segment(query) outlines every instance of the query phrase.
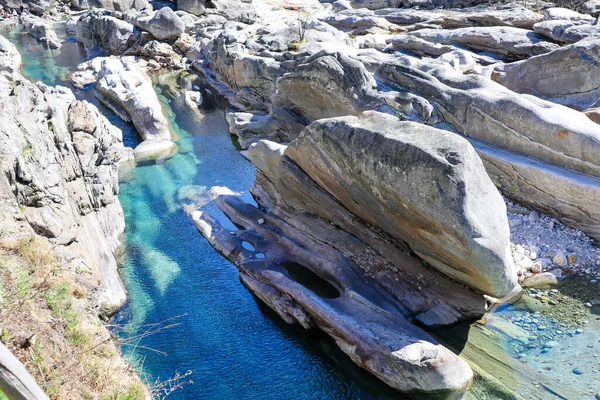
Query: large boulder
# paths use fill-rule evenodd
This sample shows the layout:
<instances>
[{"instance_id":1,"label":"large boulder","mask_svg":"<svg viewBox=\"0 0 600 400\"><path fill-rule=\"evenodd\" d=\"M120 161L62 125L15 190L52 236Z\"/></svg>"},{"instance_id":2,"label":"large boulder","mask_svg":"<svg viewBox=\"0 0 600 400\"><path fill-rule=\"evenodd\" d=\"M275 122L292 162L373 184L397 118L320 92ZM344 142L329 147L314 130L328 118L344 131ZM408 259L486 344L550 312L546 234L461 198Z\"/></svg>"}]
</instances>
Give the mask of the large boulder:
<instances>
[{"instance_id":1,"label":"large boulder","mask_svg":"<svg viewBox=\"0 0 600 400\"><path fill-rule=\"evenodd\" d=\"M469 27L449 30L424 29L409 33L409 34L431 42L448 45L460 45L475 51L483 51L490 52L502 55L504 59L510 60L517 59L522 59L537 55L546 53L559 47L557 44L545 40L545 38L528 30L514 27Z\"/></svg>"},{"instance_id":2,"label":"large boulder","mask_svg":"<svg viewBox=\"0 0 600 400\"><path fill-rule=\"evenodd\" d=\"M251 147L247 155L258 169L252 192L261 209L214 188L205 197L213 197L221 210L240 228L231 232L205 212L194 212L193 218L198 230L221 252L238 266L242 282L286 321L310 329L317 327L326 332L353 361L396 389L405 392L421 392L424 398L442 392L450 398L469 388L472 373L466 364L409 321L416 320L425 325L438 326L478 318L484 310L483 296L468 289L466 285L481 293L502 296L517 288L515 268L510 257L508 224L503 200L488 177L480 159L467 141L454 134L375 112L367 112L358 117L349 116L315 121L289 147L264 140Z\"/></svg>"},{"instance_id":3,"label":"large boulder","mask_svg":"<svg viewBox=\"0 0 600 400\"><path fill-rule=\"evenodd\" d=\"M29 34L40 40L43 44L52 49L57 49L61 47L61 44L56 33L52 28L51 24L45 19L30 14L21 16L21 21L24 27Z\"/></svg>"},{"instance_id":4,"label":"large boulder","mask_svg":"<svg viewBox=\"0 0 600 400\"><path fill-rule=\"evenodd\" d=\"M136 20L136 24L139 28L152 34L156 39L163 40L177 39L185 30L185 24L175 13L170 7L163 7L152 16L140 18Z\"/></svg>"},{"instance_id":5,"label":"large boulder","mask_svg":"<svg viewBox=\"0 0 600 400\"><path fill-rule=\"evenodd\" d=\"M509 293L516 285L516 274L509 252L509 232L503 200L489 179L481 162L475 151L467 141L451 133L408 122L401 122L395 117L378 113L369 113L360 117L344 117L318 121L310 125L299 138L288 147L285 154L322 187L354 214L373 226L377 226L398 240L406 242L413 252L443 273L482 293L500 297Z\"/></svg>"},{"instance_id":6,"label":"large boulder","mask_svg":"<svg viewBox=\"0 0 600 400\"><path fill-rule=\"evenodd\" d=\"M438 112L428 122L459 132L470 140L481 156L492 179L505 195L523 205L527 205L560 219L565 223L582 230L595 238L600 237L600 215L595 204L600 195L600 127L581 112L528 95L518 94L482 76L472 75L466 76L445 64L430 60L398 56L395 62L383 65L378 72L379 77L390 86L412 92L430 102Z\"/></svg>"},{"instance_id":7,"label":"large boulder","mask_svg":"<svg viewBox=\"0 0 600 400\"><path fill-rule=\"evenodd\" d=\"M593 25L583 21L559 20L549 20L537 23L533 26L533 30L540 35L544 36L560 43L574 43L589 38L596 38L600 37L600 26L596 25Z\"/></svg>"},{"instance_id":8,"label":"large boulder","mask_svg":"<svg viewBox=\"0 0 600 400\"><path fill-rule=\"evenodd\" d=\"M592 107L600 98L600 76L598 72L598 66L600 62L600 39L580 41L574 44L562 47L549 53L514 63L503 65L500 69L500 73L493 76L496 81L516 92L532 94L550 101L582 110Z\"/></svg>"}]
</instances>

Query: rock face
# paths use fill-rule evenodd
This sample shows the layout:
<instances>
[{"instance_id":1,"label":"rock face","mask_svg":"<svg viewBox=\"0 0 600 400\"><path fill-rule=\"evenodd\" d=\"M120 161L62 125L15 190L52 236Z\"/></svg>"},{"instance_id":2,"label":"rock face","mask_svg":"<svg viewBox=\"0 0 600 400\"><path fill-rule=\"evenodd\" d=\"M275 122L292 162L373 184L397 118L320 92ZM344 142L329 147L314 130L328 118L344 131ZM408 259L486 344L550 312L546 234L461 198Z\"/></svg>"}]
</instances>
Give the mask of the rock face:
<instances>
[{"instance_id":1,"label":"rock face","mask_svg":"<svg viewBox=\"0 0 600 400\"><path fill-rule=\"evenodd\" d=\"M79 277L98 289L97 303L112 307L121 305L125 300L125 292L118 275L115 255L121 246L120 238L124 229L124 218L118 199L118 166L123 150L121 132L110 124L92 104L76 101L71 91L63 87L54 88L32 83L15 73L9 78L7 74L18 66L14 48L8 51L12 57L0 57L0 106L4 113L0 130L0 141L3 199L5 206L13 205L13 214L1 213L3 231L25 219L32 232L48 238L69 268L87 271ZM6 39L0 37L0 47L7 47Z\"/></svg>"},{"instance_id":2,"label":"rock face","mask_svg":"<svg viewBox=\"0 0 600 400\"><path fill-rule=\"evenodd\" d=\"M431 124L450 124L453 129L468 137L481 156L490 176L503 193L521 204L528 205L560 219L594 237L598 237L600 222L596 207L591 204L596 201L600 192L600 174L598 154L600 150L600 127L578 111L527 95L520 95L477 75L463 75L446 64L399 55L393 63L381 65L378 75L393 87L410 91L430 102L437 111L427 122Z\"/></svg>"},{"instance_id":3,"label":"rock face","mask_svg":"<svg viewBox=\"0 0 600 400\"><path fill-rule=\"evenodd\" d=\"M119 55L125 52L136 40L134 33L134 26L128 22L105 15L101 12L92 12L83 16L77 21L76 30L76 40L83 43L88 53L99 54Z\"/></svg>"},{"instance_id":4,"label":"rock face","mask_svg":"<svg viewBox=\"0 0 600 400\"><path fill-rule=\"evenodd\" d=\"M534 31L539 34L560 43L574 43L587 38L596 38L600 37L600 27L597 25L592 25L582 21L560 20L550 20L537 23L533 26Z\"/></svg>"},{"instance_id":5,"label":"rock face","mask_svg":"<svg viewBox=\"0 0 600 400\"><path fill-rule=\"evenodd\" d=\"M185 23L175 14L171 8L167 7L163 7L153 15L154 16L137 19L137 25L142 29L152 34L156 38L160 40L165 40L174 39L180 36L185 30Z\"/></svg>"},{"instance_id":6,"label":"rock face","mask_svg":"<svg viewBox=\"0 0 600 400\"><path fill-rule=\"evenodd\" d=\"M78 8L83 9L90 7L101 8L110 11L116 11L125 12L133 9L139 11L152 8L150 4L147 0L79 0L78 5ZM83 3L79 3L79 2L83 1Z\"/></svg>"},{"instance_id":7,"label":"rock face","mask_svg":"<svg viewBox=\"0 0 600 400\"><path fill-rule=\"evenodd\" d=\"M467 365L410 322L416 320L425 325L438 326L478 317L483 310L482 296L453 281L449 276L481 293L503 297L517 287L515 270L509 251L508 224L503 200L487 176L480 159L467 141L454 134L375 112L368 112L359 116L317 120L287 147L263 140L249 149L249 159L257 166L257 177L252 192L265 213L233 196L217 196L217 204L242 230L230 232L209 215L199 212L193 216L198 229L220 251L238 265L244 283L289 323L297 323L308 329L316 326L330 334L353 361L400 391L436 392L466 390L472 374ZM322 282L318 287L311 285L316 280Z\"/></svg>"},{"instance_id":8,"label":"rock face","mask_svg":"<svg viewBox=\"0 0 600 400\"><path fill-rule=\"evenodd\" d=\"M163 156L172 155L177 146L171 141L171 136L167 121L162 112L161 107L148 75L132 61L113 58L107 58L102 61L98 72L96 88L101 97L101 101L115 111L123 118L131 121L140 135L145 140L134 151L136 158L145 158L154 156Z\"/></svg>"},{"instance_id":9,"label":"rock face","mask_svg":"<svg viewBox=\"0 0 600 400\"><path fill-rule=\"evenodd\" d=\"M561 104L583 110L593 107L600 97L600 77L597 73L597 66L600 61L600 39L586 40L567 46L562 47L549 53L518 62L504 65L495 79L499 83L518 93L528 93Z\"/></svg>"}]
</instances>

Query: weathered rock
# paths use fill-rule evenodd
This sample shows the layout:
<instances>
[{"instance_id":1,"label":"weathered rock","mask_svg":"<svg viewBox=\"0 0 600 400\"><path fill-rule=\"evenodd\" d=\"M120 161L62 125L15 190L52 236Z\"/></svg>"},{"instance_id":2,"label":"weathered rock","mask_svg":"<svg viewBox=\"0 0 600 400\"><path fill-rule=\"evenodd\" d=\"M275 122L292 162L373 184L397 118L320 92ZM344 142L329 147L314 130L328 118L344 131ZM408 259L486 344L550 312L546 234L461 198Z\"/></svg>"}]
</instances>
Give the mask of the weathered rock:
<instances>
[{"instance_id":1,"label":"weathered rock","mask_svg":"<svg viewBox=\"0 0 600 400\"><path fill-rule=\"evenodd\" d=\"M57 35L48 21L42 18L31 15L25 15L21 17L21 21L27 32L38 39L47 46L52 49L57 49L61 47L61 43L58 39Z\"/></svg>"},{"instance_id":2,"label":"weathered rock","mask_svg":"<svg viewBox=\"0 0 600 400\"><path fill-rule=\"evenodd\" d=\"M582 14L572 10L566 8L556 7L551 7L543 10L544 16L544 20L559 20L580 21L584 21L590 23L594 21L594 19L591 15L587 14Z\"/></svg>"},{"instance_id":3,"label":"weathered rock","mask_svg":"<svg viewBox=\"0 0 600 400\"><path fill-rule=\"evenodd\" d=\"M536 33L549 38L555 41L563 43L574 43L589 38L596 38L600 37L600 27L597 25L593 25L580 21L558 20L551 20L537 23L533 28Z\"/></svg>"},{"instance_id":4,"label":"weathered rock","mask_svg":"<svg viewBox=\"0 0 600 400\"><path fill-rule=\"evenodd\" d=\"M140 135L145 140L133 152L138 156L145 159L150 158L154 155L158 157L172 156L177 147L171 140L171 136L167 121L162 112L161 107L148 75L132 61L113 58L106 58L101 63L96 88L104 104L117 111L124 110L117 114L131 121Z\"/></svg>"},{"instance_id":5,"label":"weathered rock","mask_svg":"<svg viewBox=\"0 0 600 400\"><path fill-rule=\"evenodd\" d=\"M557 44L546 41L543 37L527 30L513 27L473 27L448 30L422 29L408 34L436 43L448 45L459 45L464 46L474 51L486 51L500 54L506 59L522 59L537 55L546 53L559 47Z\"/></svg>"},{"instance_id":6,"label":"weathered rock","mask_svg":"<svg viewBox=\"0 0 600 400\"><path fill-rule=\"evenodd\" d=\"M77 20L76 33L76 39L84 44L88 53L106 53L112 55L119 55L125 52L135 41L134 26L128 22L100 13L89 13Z\"/></svg>"},{"instance_id":7,"label":"weathered rock","mask_svg":"<svg viewBox=\"0 0 600 400\"><path fill-rule=\"evenodd\" d=\"M562 47L549 53L518 62L504 65L494 79L515 92L532 94L550 101L583 110L592 107L600 97L600 77L597 71L600 60L600 39L586 40L567 46Z\"/></svg>"},{"instance_id":8,"label":"weathered rock","mask_svg":"<svg viewBox=\"0 0 600 400\"><path fill-rule=\"evenodd\" d=\"M468 364L438 343L422 330L409 322L400 312L394 299L369 278L361 274L356 267L332 247L319 244L309 236L276 217L265 214L234 196L217 196L217 203L233 222L246 228L235 232L224 229L218 221L206 213L196 212L193 217L198 230L220 251L240 268L240 278L245 285L288 323L297 324L307 329L318 327L332 337L340 348L356 363L399 391L434 393L441 391L462 392L470 386L472 372ZM242 247L244 242L251 244L257 252ZM320 281L312 287L307 279L310 275L311 282ZM265 224L255 223L259 219L265 219Z\"/></svg>"},{"instance_id":9,"label":"weathered rock","mask_svg":"<svg viewBox=\"0 0 600 400\"><path fill-rule=\"evenodd\" d=\"M340 53L329 54L325 53L318 53L278 79L276 90L272 97L272 104L291 111L300 116L305 124L319 119L343 115L356 115L366 110L375 108L383 103L382 99L377 98L374 90L376 86L375 80L362 63Z\"/></svg>"},{"instance_id":10,"label":"weathered rock","mask_svg":"<svg viewBox=\"0 0 600 400\"><path fill-rule=\"evenodd\" d=\"M407 242L413 252L443 273L483 293L501 297L510 292L516 284L516 274L508 246L508 225L503 201L487 176L479 158L468 142L452 134L418 125L399 121L394 117L373 113L359 119L350 117L327 120L312 124L286 151L286 155L292 160L316 182L342 203L347 209L367 222L382 229L396 239ZM402 158L398 153L402 148Z\"/></svg>"},{"instance_id":11,"label":"weathered rock","mask_svg":"<svg viewBox=\"0 0 600 400\"><path fill-rule=\"evenodd\" d=\"M249 24L255 22L258 17L257 13L250 0L179 0L177 4L178 10L186 11L191 14L199 16L215 12L224 17L229 21L237 21Z\"/></svg>"},{"instance_id":12,"label":"weathered rock","mask_svg":"<svg viewBox=\"0 0 600 400\"><path fill-rule=\"evenodd\" d=\"M152 8L148 0L71 0L71 6L82 11L91 7L104 9L109 11L126 12L130 10L140 11L153 9Z\"/></svg>"},{"instance_id":13,"label":"weathered rock","mask_svg":"<svg viewBox=\"0 0 600 400\"><path fill-rule=\"evenodd\" d=\"M288 142L294 138L290 136L286 125L279 120L267 115L259 115L250 113L238 112L227 112L226 117L230 133L238 137L238 141L243 149L247 149L251 144L257 142L262 139L267 139L279 142Z\"/></svg>"},{"instance_id":14,"label":"weathered rock","mask_svg":"<svg viewBox=\"0 0 600 400\"><path fill-rule=\"evenodd\" d=\"M523 287L530 288L548 288L557 284L558 282L556 276L549 272L542 272L544 273L537 274L527 278L521 283Z\"/></svg>"},{"instance_id":15,"label":"weathered rock","mask_svg":"<svg viewBox=\"0 0 600 400\"><path fill-rule=\"evenodd\" d=\"M0 146L3 156L0 165L2 172L1 188L11 188L8 192L1 191L3 196L9 193L17 211L21 209L31 232L48 238L63 261L63 267L71 270L82 269L87 273L75 276L98 289L96 300L111 306L120 305L126 300L125 292L118 275L115 254L121 246L120 238L124 230L124 218L118 199L118 166L123 148L121 132L110 124L92 104L76 101L71 91L63 87L48 87L40 83L34 84L15 73L9 79L5 71L0 76L0 108L3 114L0 130ZM3 229L14 223L12 214L0 213ZM0 47L5 39L0 37Z\"/></svg>"},{"instance_id":16,"label":"weathered rock","mask_svg":"<svg viewBox=\"0 0 600 400\"><path fill-rule=\"evenodd\" d=\"M185 23L175 14L171 8L167 7L163 7L152 16L137 19L136 24L139 28L152 34L156 38L160 40L165 40L174 39L180 36L185 30Z\"/></svg>"},{"instance_id":17,"label":"weathered rock","mask_svg":"<svg viewBox=\"0 0 600 400\"><path fill-rule=\"evenodd\" d=\"M556 165L600 177L600 159L596 156L600 150L600 128L578 111L529 96L519 95L490 80L478 75L464 75L441 63L404 56L398 56L395 62L383 64L376 73L391 85L400 89L409 90L435 104L442 119L453 126L458 132L508 150L537 158Z\"/></svg>"}]
</instances>

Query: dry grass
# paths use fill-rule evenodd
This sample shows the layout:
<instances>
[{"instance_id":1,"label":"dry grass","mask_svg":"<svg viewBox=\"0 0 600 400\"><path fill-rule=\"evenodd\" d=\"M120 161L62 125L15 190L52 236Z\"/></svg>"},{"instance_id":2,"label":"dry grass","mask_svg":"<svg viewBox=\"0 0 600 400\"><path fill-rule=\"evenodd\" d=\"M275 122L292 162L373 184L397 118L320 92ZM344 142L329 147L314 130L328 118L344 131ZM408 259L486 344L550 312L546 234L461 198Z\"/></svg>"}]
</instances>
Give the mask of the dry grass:
<instances>
[{"instance_id":1,"label":"dry grass","mask_svg":"<svg viewBox=\"0 0 600 400\"><path fill-rule=\"evenodd\" d=\"M10 242L0 242L0 339L25 365L28 370L52 399L68 400L72 399L131 400L149 398L149 393L132 368L124 362L107 329L100 321L88 302L88 289L79 283L75 283L70 272L63 270L46 241L38 236Z\"/></svg>"}]
</instances>

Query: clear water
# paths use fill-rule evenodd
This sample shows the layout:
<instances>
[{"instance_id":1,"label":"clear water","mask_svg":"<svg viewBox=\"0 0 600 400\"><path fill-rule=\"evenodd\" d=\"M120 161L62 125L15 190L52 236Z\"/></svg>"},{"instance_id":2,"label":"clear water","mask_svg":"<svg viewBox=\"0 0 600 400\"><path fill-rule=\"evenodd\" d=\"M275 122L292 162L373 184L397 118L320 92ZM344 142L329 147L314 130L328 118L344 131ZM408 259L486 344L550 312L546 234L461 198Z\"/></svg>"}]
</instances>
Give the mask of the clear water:
<instances>
[{"instance_id":1,"label":"clear water","mask_svg":"<svg viewBox=\"0 0 600 400\"><path fill-rule=\"evenodd\" d=\"M251 201L247 192L254 178L252 165L239 154L227 132L223 111L205 108L201 114L190 111L183 103L180 87L189 87L196 83L182 77L155 76L155 87L178 141L180 152L163 164L139 166L122 181L120 196L127 224L125 261L122 273L130 295L130 301L115 318L124 339L131 338L123 347L124 353L142 366L150 381L170 379L176 372L194 371L190 378L195 382L168 397L175 399L381 399L404 398L356 366L325 337L306 334L284 324L279 317L263 306L239 282L237 269L214 250L196 231L186 211L202 201L201 192L213 186L225 186L242 193ZM575 318L588 321L578 332L545 312L535 314L522 302L514 306L503 305L496 310L494 316L510 323L508 336L506 330L490 327L494 335L485 335L485 353L493 359L492 364L483 366L486 372L502 382L502 390L492 387L482 379L477 380L468 398L484 399L513 398L508 392L512 391L516 398L554 399L594 399L600 388L600 311L597 306ZM86 58L80 44L68 40L59 51L45 50L36 40L17 29L3 30L0 26L0 32L16 44L23 55L25 76L48 84L69 86L65 75ZM481 361L472 351L479 343L475 325L464 324L434 333L445 343L470 360ZM135 130L97 102L92 91L73 90L79 98L94 102L112 122L123 130L125 142L132 147L137 141ZM600 287L587 285L585 302L597 294L600 300ZM525 343L514 338L525 334L530 336ZM552 388L559 388L562 394L552 394Z\"/></svg>"}]
</instances>

